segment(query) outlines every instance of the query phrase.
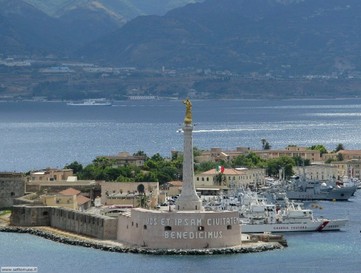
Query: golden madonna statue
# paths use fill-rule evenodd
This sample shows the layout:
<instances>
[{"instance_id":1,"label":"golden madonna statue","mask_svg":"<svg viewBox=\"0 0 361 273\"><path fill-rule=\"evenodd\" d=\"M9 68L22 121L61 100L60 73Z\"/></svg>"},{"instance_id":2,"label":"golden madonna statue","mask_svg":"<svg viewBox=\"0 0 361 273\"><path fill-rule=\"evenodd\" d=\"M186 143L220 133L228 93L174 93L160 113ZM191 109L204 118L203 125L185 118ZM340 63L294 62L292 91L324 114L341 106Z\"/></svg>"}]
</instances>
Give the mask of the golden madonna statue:
<instances>
[{"instance_id":1,"label":"golden madonna statue","mask_svg":"<svg viewBox=\"0 0 361 273\"><path fill-rule=\"evenodd\" d=\"M190 100L188 99L184 100L183 102L186 106L186 112L184 122L186 124L191 124L192 122L192 104Z\"/></svg>"}]
</instances>

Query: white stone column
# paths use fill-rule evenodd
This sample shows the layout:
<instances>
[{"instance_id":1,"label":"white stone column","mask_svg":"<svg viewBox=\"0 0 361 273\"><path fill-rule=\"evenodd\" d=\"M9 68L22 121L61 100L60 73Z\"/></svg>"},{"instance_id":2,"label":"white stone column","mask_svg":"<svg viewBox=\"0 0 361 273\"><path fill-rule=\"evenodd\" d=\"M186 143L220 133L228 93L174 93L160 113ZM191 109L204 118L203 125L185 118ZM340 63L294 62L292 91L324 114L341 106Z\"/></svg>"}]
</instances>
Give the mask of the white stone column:
<instances>
[{"instance_id":1,"label":"white stone column","mask_svg":"<svg viewBox=\"0 0 361 273\"><path fill-rule=\"evenodd\" d=\"M202 204L201 200L197 194L195 189L194 178L194 171L193 148L192 134L193 128L193 124L184 124L183 128L184 136L184 143L183 166L183 181L182 190L180 195L177 200L176 205L176 209L182 211L194 211L194 210L198 211L203 210Z\"/></svg>"}]
</instances>

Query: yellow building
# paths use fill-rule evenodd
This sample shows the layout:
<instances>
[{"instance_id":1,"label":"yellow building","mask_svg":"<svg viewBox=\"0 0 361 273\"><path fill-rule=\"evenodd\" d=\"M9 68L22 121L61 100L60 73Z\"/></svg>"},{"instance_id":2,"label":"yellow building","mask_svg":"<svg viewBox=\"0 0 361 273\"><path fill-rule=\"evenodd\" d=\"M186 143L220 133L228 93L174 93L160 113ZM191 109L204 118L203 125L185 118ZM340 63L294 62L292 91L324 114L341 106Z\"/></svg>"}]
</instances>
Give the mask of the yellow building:
<instances>
[{"instance_id":1,"label":"yellow building","mask_svg":"<svg viewBox=\"0 0 361 273\"><path fill-rule=\"evenodd\" d=\"M230 162L238 156L242 155L246 155L252 152L256 154L263 159L267 159L278 158L282 156L295 157L300 157L303 159L307 159L313 162L318 162L323 160L320 151L316 150L311 150L305 147L289 146L284 149L276 150L252 150L248 147L237 147L236 150L229 151L227 150L223 150L220 148L212 148L208 151L203 151L200 155L195 158L197 162L208 162L206 161L215 162Z\"/></svg>"},{"instance_id":2,"label":"yellow building","mask_svg":"<svg viewBox=\"0 0 361 273\"><path fill-rule=\"evenodd\" d=\"M147 205L151 207L155 207L158 205L159 189L159 182L101 182L101 203L104 205L122 205L132 207L139 207L139 200L141 195L139 186L144 189L145 196L147 197Z\"/></svg>"},{"instance_id":3,"label":"yellow building","mask_svg":"<svg viewBox=\"0 0 361 273\"><path fill-rule=\"evenodd\" d=\"M183 183L182 181L172 181L168 182L163 185L163 189L166 191L168 196L175 196L180 194L181 192L182 187Z\"/></svg>"},{"instance_id":4,"label":"yellow building","mask_svg":"<svg viewBox=\"0 0 361 273\"><path fill-rule=\"evenodd\" d=\"M128 152L121 152L116 155L108 156L100 156L96 158L105 158L114 161L114 165L117 167L131 165L139 166L143 166L146 158L146 156L139 155L139 156L130 155Z\"/></svg>"},{"instance_id":5,"label":"yellow building","mask_svg":"<svg viewBox=\"0 0 361 273\"><path fill-rule=\"evenodd\" d=\"M301 176L305 175L307 179L324 181L328 181L334 179L338 177L338 170L337 166L328 164L313 164L313 165L301 167L293 167L293 171L296 175Z\"/></svg>"},{"instance_id":6,"label":"yellow building","mask_svg":"<svg viewBox=\"0 0 361 273\"><path fill-rule=\"evenodd\" d=\"M69 188L63 191L62 191L57 194L49 195L43 195L42 194L41 199L44 205L49 206L60 207L67 208L75 210L80 210L82 211L88 209L91 205L91 200L88 198L80 194L81 192L72 188Z\"/></svg>"},{"instance_id":7,"label":"yellow building","mask_svg":"<svg viewBox=\"0 0 361 273\"><path fill-rule=\"evenodd\" d=\"M39 171L31 172L28 178L28 182L42 182L61 181L65 181L73 178L73 170L71 169L53 169L49 168L47 169L41 170Z\"/></svg>"},{"instance_id":8,"label":"yellow building","mask_svg":"<svg viewBox=\"0 0 361 273\"><path fill-rule=\"evenodd\" d=\"M361 150L340 150L339 152L333 153L324 154L323 156L324 160L332 159L333 160L338 160L341 156L342 160L361 160Z\"/></svg>"},{"instance_id":9,"label":"yellow building","mask_svg":"<svg viewBox=\"0 0 361 273\"><path fill-rule=\"evenodd\" d=\"M350 178L352 177L355 178L361 179L361 160L355 159L351 159L353 160L340 161L334 162L333 161L331 165L335 166L337 169L337 179L342 179L342 177L346 176Z\"/></svg>"},{"instance_id":10,"label":"yellow building","mask_svg":"<svg viewBox=\"0 0 361 273\"><path fill-rule=\"evenodd\" d=\"M194 177L197 190L203 188L215 188L224 189L244 187L250 186L254 186L257 184L264 184L265 178L265 169L257 168L253 169L241 168L232 169L234 168L225 168L222 174L215 169L214 169L195 175Z\"/></svg>"},{"instance_id":11,"label":"yellow building","mask_svg":"<svg viewBox=\"0 0 361 273\"><path fill-rule=\"evenodd\" d=\"M323 160L321 156L321 154L319 150L311 150L306 147L291 146L287 146L284 150L266 150L254 151L257 155L264 159L267 159L278 158L282 156L293 157L299 157L303 159L307 159L311 161L312 162L319 162Z\"/></svg>"}]
</instances>

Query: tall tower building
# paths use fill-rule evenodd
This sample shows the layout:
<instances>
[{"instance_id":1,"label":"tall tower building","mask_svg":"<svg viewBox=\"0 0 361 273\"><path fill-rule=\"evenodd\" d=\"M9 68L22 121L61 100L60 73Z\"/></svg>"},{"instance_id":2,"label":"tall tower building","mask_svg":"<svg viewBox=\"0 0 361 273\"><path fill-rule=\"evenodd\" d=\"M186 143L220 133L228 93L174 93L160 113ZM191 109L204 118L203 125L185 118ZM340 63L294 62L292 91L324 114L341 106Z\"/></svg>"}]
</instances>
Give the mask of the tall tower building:
<instances>
[{"instance_id":1,"label":"tall tower building","mask_svg":"<svg viewBox=\"0 0 361 273\"><path fill-rule=\"evenodd\" d=\"M182 190L180 195L177 200L176 205L176 209L180 211L199 211L203 210L202 204L201 200L197 194L195 189L194 178L194 170L193 149L192 130L193 132L192 115L192 105L189 99L182 102L186 105L186 111L183 128L184 136L184 143L183 166L183 181Z\"/></svg>"}]
</instances>

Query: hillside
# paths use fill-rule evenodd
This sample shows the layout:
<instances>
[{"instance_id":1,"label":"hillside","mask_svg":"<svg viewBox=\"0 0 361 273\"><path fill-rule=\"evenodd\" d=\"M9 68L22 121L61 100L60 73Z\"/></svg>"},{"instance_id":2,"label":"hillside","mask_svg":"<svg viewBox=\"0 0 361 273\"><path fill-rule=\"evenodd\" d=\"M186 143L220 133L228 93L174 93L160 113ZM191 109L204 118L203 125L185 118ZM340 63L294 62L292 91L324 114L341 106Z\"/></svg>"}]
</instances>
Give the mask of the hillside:
<instances>
[{"instance_id":1,"label":"hillside","mask_svg":"<svg viewBox=\"0 0 361 273\"><path fill-rule=\"evenodd\" d=\"M41 10L45 13L51 16L60 17L67 14L72 11L78 9L87 9L105 13L112 17L119 19L122 22L128 21L138 16L145 15L163 15L168 11L175 8L183 6L190 3L200 2L205 0L130 0L96 0L98 1L80 0L23 0L26 2Z\"/></svg>"},{"instance_id":2,"label":"hillside","mask_svg":"<svg viewBox=\"0 0 361 273\"><path fill-rule=\"evenodd\" d=\"M0 94L47 97L53 99L67 99L97 96L122 99L134 95L146 95L209 98L235 98L326 97L359 96L361 89L361 36L359 32L361 25L361 2L357 0L208 0L204 1L180 0L101 0L97 1L81 0L52 0L46 1L26 0L0 0L0 65L1 81ZM90 72L80 66L69 74L49 74L41 72L49 66L60 66L68 62L93 64L97 72ZM14 68L1 61L7 57L36 60L34 66ZM171 5L180 5L188 2L198 2L173 9L162 15ZM129 20L130 16L153 13Z\"/></svg>"},{"instance_id":3,"label":"hillside","mask_svg":"<svg viewBox=\"0 0 361 273\"><path fill-rule=\"evenodd\" d=\"M361 65L360 54L361 35L359 35L361 6L361 2L357 0L309 0L299 1L261 0L208 0L208 1L172 10L164 16L150 16L138 17L110 35L102 38L81 50L83 56L97 60L103 60L117 64L130 65L142 67L206 68L237 71L243 73L270 73L274 75L325 74L352 72L358 72Z\"/></svg>"},{"instance_id":4,"label":"hillside","mask_svg":"<svg viewBox=\"0 0 361 273\"><path fill-rule=\"evenodd\" d=\"M130 1L126 0L102 0L98 1L80 0L0 0L0 43L2 50L2 54L9 55L35 55L39 56L50 55L54 55L60 57L68 57L69 53L75 51L86 44L92 41L112 32L119 28L132 18L140 15L151 14L162 14L171 9L191 2L202 1L204 0L137 0Z\"/></svg>"},{"instance_id":5,"label":"hillside","mask_svg":"<svg viewBox=\"0 0 361 273\"><path fill-rule=\"evenodd\" d=\"M102 13L87 10L77 9L59 18L51 17L29 4L21 0L0 0L0 45L2 49L2 54L7 55L25 55L38 56L55 55L59 57L65 57L78 48L105 34L115 30L119 27L119 23L111 18Z\"/></svg>"}]
</instances>

